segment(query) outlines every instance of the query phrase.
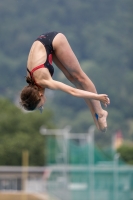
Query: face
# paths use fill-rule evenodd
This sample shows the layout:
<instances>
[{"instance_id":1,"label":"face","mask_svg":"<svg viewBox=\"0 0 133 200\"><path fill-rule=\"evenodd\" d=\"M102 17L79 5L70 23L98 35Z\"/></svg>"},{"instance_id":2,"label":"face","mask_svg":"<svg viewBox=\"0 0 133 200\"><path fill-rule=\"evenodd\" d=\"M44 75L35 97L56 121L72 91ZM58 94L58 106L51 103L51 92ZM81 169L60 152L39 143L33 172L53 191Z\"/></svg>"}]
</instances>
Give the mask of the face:
<instances>
[{"instance_id":1,"label":"face","mask_svg":"<svg viewBox=\"0 0 133 200\"><path fill-rule=\"evenodd\" d=\"M46 99L43 93L40 92L39 94L41 99L39 103L36 108L36 109L40 110L41 114L42 113L44 104L46 101Z\"/></svg>"}]
</instances>

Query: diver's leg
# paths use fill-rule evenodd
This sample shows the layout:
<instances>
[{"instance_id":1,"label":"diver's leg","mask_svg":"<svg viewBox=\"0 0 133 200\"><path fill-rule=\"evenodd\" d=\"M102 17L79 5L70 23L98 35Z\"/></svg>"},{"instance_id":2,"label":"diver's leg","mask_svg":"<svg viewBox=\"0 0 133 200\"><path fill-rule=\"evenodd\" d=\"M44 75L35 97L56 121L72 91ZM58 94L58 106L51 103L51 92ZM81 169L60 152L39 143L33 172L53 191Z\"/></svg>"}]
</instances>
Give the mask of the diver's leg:
<instances>
[{"instance_id":1,"label":"diver's leg","mask_svg":"<svg viewBox=\"0 0 133 200\"><path fill-rule=\"evenodd\" d=\"M71 81L75 84L73 85L80 85L80 87L84 90L89 91L95 93L97 93L95 86L88 76L85 74L81 68L79 63L67 40L65 36L63 34L59 34L54 38L53 43L53 45L56 57L57 57L60 62L71 75L71 76L73 80ZM107 124L106 119L108 114L107 111L103 110L101 106L100 101L94 100L89 100L90 103L87 103L88 107L90 104L91 106L96 114L97 114L98 118L96 117L100 130L105 131L106 127L107 129ZM93 118L95 117L93 113Z\"/></svg>"}]
</instances>

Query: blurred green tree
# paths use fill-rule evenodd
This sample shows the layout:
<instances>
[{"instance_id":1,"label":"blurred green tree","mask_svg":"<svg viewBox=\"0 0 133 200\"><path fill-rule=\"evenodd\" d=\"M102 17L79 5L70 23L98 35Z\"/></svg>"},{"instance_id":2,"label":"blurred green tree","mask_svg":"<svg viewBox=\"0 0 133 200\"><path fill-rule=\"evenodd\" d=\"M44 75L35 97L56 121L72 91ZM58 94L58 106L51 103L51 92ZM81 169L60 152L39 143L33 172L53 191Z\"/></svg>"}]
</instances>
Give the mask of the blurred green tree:
<instances>
[{"instance_id":1,"label":"blurred green tree","mask_svg":"<svg viewBox=\"0 0 133 200\"><path fill-rule=\"evenodd\" d=\"M117 151L120 155L120 158L128 164L129 164L133 165L133 145L131 144L126 144L122 145L119 149L118 147Z\"/></svg>"},{"instance_id":2,"label":"blurred green tree","mask_svg":"<svg viewBox=\"0 0 133 200\"><path fill-rule=\"evenodd\" d=\"M40 115L39 111L33 112L24 112L11 103L9 100L4 99L0 99L0 111L1 115L0 120L0 139L1 137L0 144L0 165L21 165L22 157L22 151L24 150L28 150L29 152L29 165L33 165L31 166L38 165L44 165L45 159L45 144L44 137L40 134L39 130L42 125L48 128L53 128L55 127L52 120L53 115L51 111L47 109L45 109L43 114Z\"/></svg>"}]
</instances>

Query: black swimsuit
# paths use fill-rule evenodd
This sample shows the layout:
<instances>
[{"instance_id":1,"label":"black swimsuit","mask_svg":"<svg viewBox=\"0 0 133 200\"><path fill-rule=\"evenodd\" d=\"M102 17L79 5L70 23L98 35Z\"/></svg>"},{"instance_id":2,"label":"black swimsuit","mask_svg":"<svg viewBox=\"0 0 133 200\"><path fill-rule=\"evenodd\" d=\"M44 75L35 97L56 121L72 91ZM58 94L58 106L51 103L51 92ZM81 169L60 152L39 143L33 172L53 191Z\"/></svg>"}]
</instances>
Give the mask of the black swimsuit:
<instances>
[{"instance_id":1,"label":"black swimsuit","mask_svg":"<svg viewBox=\"0 0 133 200\"><path fill-rule=\"evenodd\" d=\"M27 70L30 74L31 78L33 78L33 72L37 70L38 69L46 67L49 71L49 72L51 75L52 77L54 73L54 67L52 65L52 54L54 50L53 49L52 43L54 38L58 33L59 32L48 32L50 33L46 33L39 36L35 41L40 41L45 47L47 54L47 58L45 63L38 66L34 68L30 71L29 71L28 67Z\"/></svg>"}]
</instances>

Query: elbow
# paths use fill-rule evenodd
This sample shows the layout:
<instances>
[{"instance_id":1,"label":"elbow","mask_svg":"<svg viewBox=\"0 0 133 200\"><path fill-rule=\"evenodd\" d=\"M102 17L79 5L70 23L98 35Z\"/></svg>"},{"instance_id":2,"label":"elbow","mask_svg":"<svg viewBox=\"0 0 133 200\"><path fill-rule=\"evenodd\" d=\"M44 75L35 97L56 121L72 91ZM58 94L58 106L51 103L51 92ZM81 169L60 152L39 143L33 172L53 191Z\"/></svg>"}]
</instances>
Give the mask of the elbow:
<instances>
[{"instance_id":1,"label":"elbow","mask_svg":"<svg viewBox=\"0 0 133 200\"><path fill-rule=\"evenodd\" d=\"M78 97L78 95L76 91L76 89L72 88L70 92L71 95L77 97Z\"/></svg>"}]
</instances>

